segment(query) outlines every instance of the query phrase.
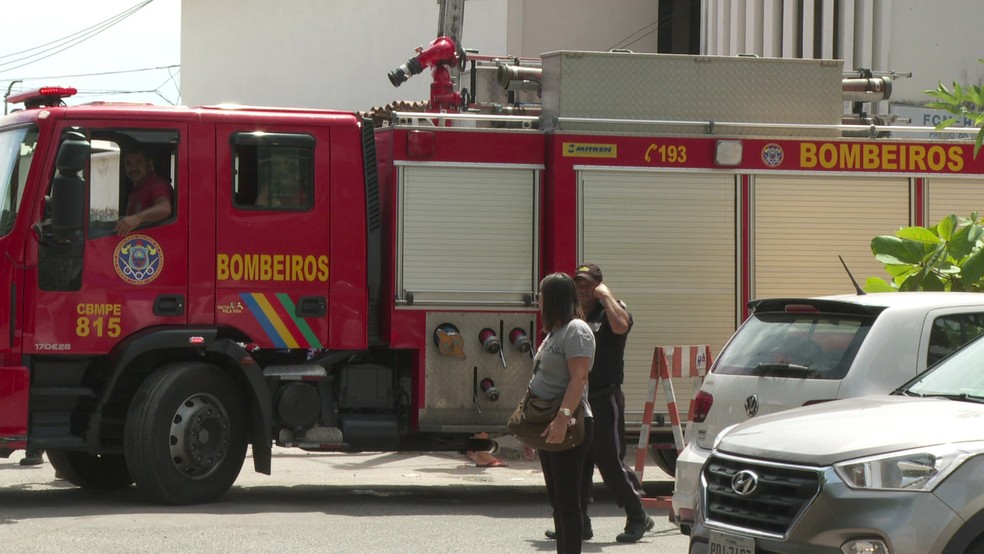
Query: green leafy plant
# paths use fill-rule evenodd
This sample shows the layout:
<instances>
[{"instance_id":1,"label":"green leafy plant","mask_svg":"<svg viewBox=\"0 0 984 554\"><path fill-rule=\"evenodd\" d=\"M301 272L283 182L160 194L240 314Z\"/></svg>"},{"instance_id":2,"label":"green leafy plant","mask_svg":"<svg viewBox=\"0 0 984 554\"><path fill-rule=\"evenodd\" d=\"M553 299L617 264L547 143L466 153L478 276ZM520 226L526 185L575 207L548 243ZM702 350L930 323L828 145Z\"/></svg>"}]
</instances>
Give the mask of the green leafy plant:
<instances>
[{"instance_id":1,"label":"green leafy plant","mask_svg":"<svg viewBox=\"0 0 984 554\"><path fill-rule=\"evenodd\" d=\"M877 277L868 277L864 288L866 292L912 291L918 290L937 291L963 291L984 292L984 229L978 213L974 211L969 218L960 218L951 214L930 228L917 226L900 228L893 236L886 235L875 237L871 242L871 249L877 260L885 265L885 269L892 278L891 282Z\"/></svg>"},{"instance_id":2,"label":"green leafy plant","mask_svg":"<svg viewBox=\"0 0 984 554\"><path fill-rule=\"evenodd\" d=\"M934 128L941 130L952 126L965 118L971 121L973 125L980 128L975 138L974 157L976 158L984 143L984 89L979 85L963 85L953 82L951 91L941 81L936 89L925 90L924 93L937 99L937 101L926 104L927 108L942 109L957 116L941 122ZM979 63L984 63L984 59L979 59Z\"/></svg>"}]
</instances>

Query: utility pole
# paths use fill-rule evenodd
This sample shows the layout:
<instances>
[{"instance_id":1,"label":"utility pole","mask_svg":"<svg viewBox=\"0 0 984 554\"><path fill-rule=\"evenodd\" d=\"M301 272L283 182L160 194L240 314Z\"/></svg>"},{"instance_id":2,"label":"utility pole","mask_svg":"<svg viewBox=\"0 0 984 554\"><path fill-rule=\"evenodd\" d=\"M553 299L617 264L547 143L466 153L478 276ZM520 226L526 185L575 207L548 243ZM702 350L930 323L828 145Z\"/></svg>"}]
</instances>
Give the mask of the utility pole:
<instances>
[{"instance_id":1,"label":"utility pole","mask_svg":"<svg viewBox=\"0 0 984 554\"><path fill-rule=\"evenodd\" d=\"M4 97L4 115L8 115L8 108L7 99L11 94L13 86L18 83L22 83L22 80L13 80L10 84Z\"/></svg>"}]
</instances>

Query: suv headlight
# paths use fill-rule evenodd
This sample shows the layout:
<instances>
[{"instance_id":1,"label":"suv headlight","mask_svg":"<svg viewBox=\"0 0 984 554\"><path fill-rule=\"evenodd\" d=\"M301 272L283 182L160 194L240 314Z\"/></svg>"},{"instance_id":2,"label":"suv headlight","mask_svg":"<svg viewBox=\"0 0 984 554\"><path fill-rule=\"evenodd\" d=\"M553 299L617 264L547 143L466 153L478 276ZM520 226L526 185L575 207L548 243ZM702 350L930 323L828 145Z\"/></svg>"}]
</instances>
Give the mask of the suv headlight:
<instances>
[{"instance_id":1,"label":"suv headlight","mask_svg":"<svg viewBox=\"0 0 984 554\"><path fill-rule=\"evenodd\" d=\"M849 487L857 489L918 491L930 491L967 459L981 452L984 447L981 443L974 443L975 449L959 448L951 444L928 447L852 460L835 464L834 469Z\"/></svg>"}]
</instances>

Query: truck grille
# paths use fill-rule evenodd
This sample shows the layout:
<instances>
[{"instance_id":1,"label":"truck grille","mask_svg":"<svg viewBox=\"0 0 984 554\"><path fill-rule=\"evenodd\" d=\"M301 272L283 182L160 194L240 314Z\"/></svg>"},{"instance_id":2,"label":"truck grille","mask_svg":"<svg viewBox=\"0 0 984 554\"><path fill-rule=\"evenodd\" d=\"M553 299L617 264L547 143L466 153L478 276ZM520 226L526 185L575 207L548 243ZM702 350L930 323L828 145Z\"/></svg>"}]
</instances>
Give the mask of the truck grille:
<instances>
[{"instance_id":1,"label":"truck grille","mask_svg":"<svg viewBox=\"0 0 984 554\"><path fill-rule=\"evenodd\" d=\"M711 522L729 525L760 533L783 536L804 508L819 493L820 473L814 470L768 464L715 455L704 466L703 472L706 483L706 519ZM742 472L752 472L757 478L757 486L746 495L739 494L735 489L735 476Z\"/></svg>"}]
</instances>

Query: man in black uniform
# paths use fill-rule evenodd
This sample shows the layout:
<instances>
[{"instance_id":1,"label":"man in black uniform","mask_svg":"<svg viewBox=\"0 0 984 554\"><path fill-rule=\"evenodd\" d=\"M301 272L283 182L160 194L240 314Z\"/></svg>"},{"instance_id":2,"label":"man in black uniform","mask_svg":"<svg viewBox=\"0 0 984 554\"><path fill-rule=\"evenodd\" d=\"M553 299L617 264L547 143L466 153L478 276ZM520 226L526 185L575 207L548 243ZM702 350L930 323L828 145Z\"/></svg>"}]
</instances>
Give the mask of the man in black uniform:
<instances>
[{"instance_id":1,"label":"man in black uniform","mask_svg":"<svg viewBox=\"0 0 984 554\"><path fill-rule=\"evenodd\" d=\"M623 461L626 452L625 437L624 396L621 388L624 372L624 352L627 336L633 321L624 303L619 300L603 282L602 273L598 265L588 263L578 266L575 278L579 302L587 322L595 333L596 351L593 366L589 374L589 400L594 419L594 435L584 468L581 486L582 512L585 516L584 539L594 536L587 515L587 505L593 480L594 466L598 467L604 482L619 505L626 510L627 520L624 531L616 537L617 542L630 543L640 540L645 533L653 528L655 523L641 505L642 487L635 473L626 467ZM552 538L553 532L547 531L547 537Z\"/></svg>"}]
</instances>

